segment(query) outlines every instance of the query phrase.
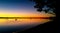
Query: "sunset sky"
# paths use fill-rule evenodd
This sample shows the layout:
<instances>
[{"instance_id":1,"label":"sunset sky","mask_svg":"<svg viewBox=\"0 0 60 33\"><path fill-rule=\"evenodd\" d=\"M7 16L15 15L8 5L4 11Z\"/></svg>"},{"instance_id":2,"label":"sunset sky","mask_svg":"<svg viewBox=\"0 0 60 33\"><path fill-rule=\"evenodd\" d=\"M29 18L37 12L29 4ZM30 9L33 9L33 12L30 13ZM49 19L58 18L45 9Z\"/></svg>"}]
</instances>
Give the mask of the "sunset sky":
<instances>
[{"instance_id":1,"label":"sunset sky","mask_svg":"<svg viewBox=\"0 0 60 33\"><path fill-rule=\"evenodd\" d=\"M43 16L40 14L44 14L42 15L47 14L47 15L48 16L50 16L52 15L48 15L48 14L49 13L41 12L37 12L35 8L33 7L35 4L35 3L28 0L0 0L0 17L14 17L27 16L33 16L31 15L35 16L33 15L38 16L36 15L40 16L39 15Z\"/></svg>"},{"instance_id":2,"label":"sunset sky","mask_svg":"<svg viewBox=\"0 0 60 33\"><path fill-rule=\"evenodd\" d=\"M43 12L39 12L35 10L37 9L34 8L35 3L28 0L0 0L0 17L52 17L53 16L54 18L55 15ZM30 22L33 23L37 23L47 21L49 20L43 20L45 19L41 20L33 20L25 19L27 20L23 19L20 19L20 20L22 23L18 22L17 24L20 25L18 24L22 24L26 23L24 24L29 24ZM6 20L4 19L0 19L0 26L3 25L10 25L8 24L12 25L16 25L16 23L17 22L10 22L12 21L6 22ZM11 19L10 18L10 20L11 20ZM14 20L14 19L13 18L13 20ZM23 21L21 21L21 20L22 20Z\"/></svg>"}]
</instances>

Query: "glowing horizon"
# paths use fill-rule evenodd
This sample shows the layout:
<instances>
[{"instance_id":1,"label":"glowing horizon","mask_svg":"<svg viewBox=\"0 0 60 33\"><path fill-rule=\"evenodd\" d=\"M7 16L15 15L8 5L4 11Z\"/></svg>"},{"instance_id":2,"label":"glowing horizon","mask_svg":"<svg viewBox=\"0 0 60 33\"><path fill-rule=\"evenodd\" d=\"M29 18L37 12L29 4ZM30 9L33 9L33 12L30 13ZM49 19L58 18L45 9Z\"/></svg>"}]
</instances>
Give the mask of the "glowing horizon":
<instances>
[{"instance_id":1,"label":"glowing horizon","mask_svg":"<svg viewBox=\"0 0 60 33\"><path fill-rule=\"evenodd\" d=\"M47 13L41 12L8 12L10 13L6 12L1 12L0 15L0 17L54 17L55 15Z\"/></svg>"},{"instance_id":2,"label":"glowing horizon","mask_svg":"<svg viewBox=\"0 0 60 33\"><path fill-rule=\"evenodd\" d=\"M16 21L13 20L15 19L0 19L0 26L12 26L15 25L13 26L18 25L26 25L39 24L44 23L48 21L52 21L48 19L26 19L22 18L24 19L18 19L16 23ZM6 13L0 13L0 17L55 17L55 15L47 13L41 12L42 13L38 12L30 12L22 13L24 12L20 13L8 13L4 12ZM19 15L18 16L18 14L19 14Z\"/></svg>"}]
</instances>

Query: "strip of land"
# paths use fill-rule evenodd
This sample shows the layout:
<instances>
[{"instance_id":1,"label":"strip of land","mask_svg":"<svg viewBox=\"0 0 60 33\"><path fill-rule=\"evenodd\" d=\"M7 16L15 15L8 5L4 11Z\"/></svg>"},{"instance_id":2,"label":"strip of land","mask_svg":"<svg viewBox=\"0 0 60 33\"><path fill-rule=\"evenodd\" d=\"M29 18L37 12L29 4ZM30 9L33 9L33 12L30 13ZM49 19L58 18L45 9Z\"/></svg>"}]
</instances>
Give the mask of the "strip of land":
<instances>
[{"instance_id":1,"label":"strip of land","mask_svg":"<svg viewBox=\"0 0 60 33\"><path fill-rule=\"evenodd\" d=\"M0 17L0 19L51 19L55 17L53 17Z\"/></svg>"}]
</instances>

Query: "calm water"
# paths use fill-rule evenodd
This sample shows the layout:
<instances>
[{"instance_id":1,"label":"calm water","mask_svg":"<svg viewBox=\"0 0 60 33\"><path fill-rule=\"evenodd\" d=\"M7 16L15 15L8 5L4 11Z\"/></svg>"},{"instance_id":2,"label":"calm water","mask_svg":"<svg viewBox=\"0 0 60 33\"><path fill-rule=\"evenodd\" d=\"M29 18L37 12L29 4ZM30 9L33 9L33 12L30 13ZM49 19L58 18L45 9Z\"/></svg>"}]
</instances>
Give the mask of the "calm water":
<instances>
[{"instance_id":1,"label":"calm water","mask_svg":"<svg viewBox=\"0 0 60 33\"><path fill-rule=\"evenodd\" d=\"M1 32L5 33L6 31L6 33L18 31L21 31L28 28L30 26L0 26L0 33L3 33Z\"/></svg>"},{"instance_id":2,"label":"calm water","mask_svg":"<svg viewBox=\"0 0 60 33\"><path fill-rule=\"evenodd\" d=\"M28 19L22 19L17 22L13 22L12 20L8 21L7 23L5 20L3 21L3 20L0 20L0 33L4 32L3 33L11 33L11 32L22 31L22 30L28 29L36 26L42 23L45 23L50 20L49 19L32 19L32 20L28 20ZM43 21L46 21L46 22ZM4 22L5 21L5 22Z\"/></svg>"}]
</instances>

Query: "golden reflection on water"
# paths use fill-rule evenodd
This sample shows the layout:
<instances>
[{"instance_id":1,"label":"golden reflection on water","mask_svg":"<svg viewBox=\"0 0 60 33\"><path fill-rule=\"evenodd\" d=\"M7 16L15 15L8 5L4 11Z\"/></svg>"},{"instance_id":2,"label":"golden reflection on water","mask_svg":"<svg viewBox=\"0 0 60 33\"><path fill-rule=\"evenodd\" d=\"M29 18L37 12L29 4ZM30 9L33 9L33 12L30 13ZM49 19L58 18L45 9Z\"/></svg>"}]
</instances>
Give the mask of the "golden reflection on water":
<instances>
[{"instance_id":1,"label":"golden reflection on water","mask_svg":"<svg viewBox=\"0 0 60 33\"><path fill-rule=\"evenodd\" d=\"M5 26L12 25L27 25L38 24L44 23L50 21L49 19L18 19L16 22L15 19L0 19L0 26L4 26L7 25Z\"/></svg>"}]
</instances>

